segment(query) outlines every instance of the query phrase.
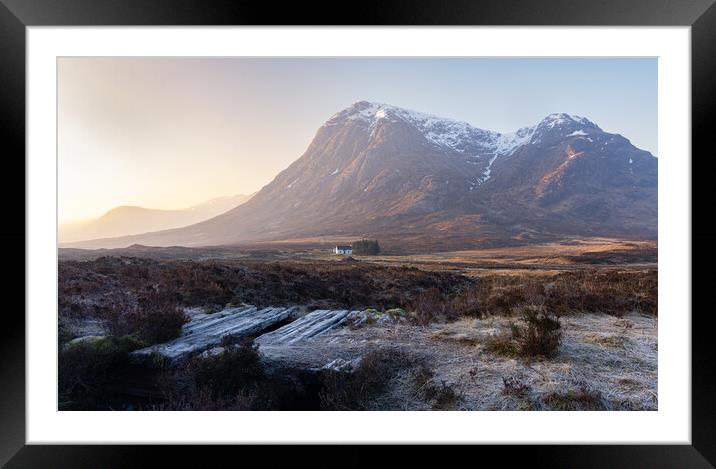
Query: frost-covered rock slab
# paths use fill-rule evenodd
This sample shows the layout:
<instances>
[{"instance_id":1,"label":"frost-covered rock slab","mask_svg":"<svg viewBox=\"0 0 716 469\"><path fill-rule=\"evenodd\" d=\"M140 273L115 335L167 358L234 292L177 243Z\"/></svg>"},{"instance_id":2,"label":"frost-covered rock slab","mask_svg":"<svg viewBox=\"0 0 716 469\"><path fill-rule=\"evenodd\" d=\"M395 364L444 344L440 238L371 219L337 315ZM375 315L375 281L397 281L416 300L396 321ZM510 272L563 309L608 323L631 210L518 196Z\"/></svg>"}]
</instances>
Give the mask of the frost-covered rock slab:
<instances>
[{"instance_id":1,"label":"frost-covered rock slab","mask_svg":"<svg viewBox=\"0 0 716 469\"><path fill-rule=\"evenodd\" d=\"M316 310L291 323L259 337L254 341L260 346L269 345L290 345L317 336L335 328L345 322L351 311L347 310Z\"/></svg>"},{"instance_id":2,"label":"frost-covered rock slab","mask_svg":"<svg viewBox=\"0 0 716 469\"><path fill-rule=\"evenodd\" d=\"M71 340L67 342L66 346L73 346L82 343L89 343L93 342L98 341L107 336L104 335L88 335L86 336L78 337Z\"/></svg>"},{"instance_id":3,"label":"frost-covered rock slab","mask_svg":"<svg viewBox=\"0 0 716 469\"><path fill-rule=\"evenodd\" d=\"M296 308L270 308L258 309L252 306L243 306L236 308L229 308L213 314L198 314L184 325L181 335L173 341L148 347L132 352L132 357L136 360L148 359L157 353L171 362L179 361L195 351L203 351L218 346L225 337L244 337L257 334L266 329L289 318L295 312Z\"/></svg>"},{"instance_id":4,"label":"frost-covered rock slab","mask_svg":"<svg viewBox=\"0 0 716 469\"><path fill-rule=\"evenodd\" d=\"M320 369L324 370L329 370L341 372L351 372L355 370L360 364L362 360L360 356L350 360L347 360L342 358L338 358L331 361L325 365Z\"/></svg>"}]
</instances>

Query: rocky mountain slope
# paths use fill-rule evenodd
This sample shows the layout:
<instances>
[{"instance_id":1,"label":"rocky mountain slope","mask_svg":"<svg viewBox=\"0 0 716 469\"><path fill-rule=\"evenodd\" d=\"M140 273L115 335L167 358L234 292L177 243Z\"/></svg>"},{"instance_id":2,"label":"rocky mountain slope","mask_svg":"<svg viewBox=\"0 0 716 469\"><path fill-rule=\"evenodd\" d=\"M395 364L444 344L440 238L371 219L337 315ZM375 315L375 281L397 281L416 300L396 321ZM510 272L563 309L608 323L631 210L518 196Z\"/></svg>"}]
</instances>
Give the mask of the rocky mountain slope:
<instances>
[{"instance_id":1,"label":"rocky mountain slope","mask_svg":"<svg viewBox=\"0 0 716 469\"><path fill-rule=\"evenodd\" d=\"M551 114L535 125L507 134L478 129L463 122L428 115L392 106L361 101L334 115L319 129L305 153L249 201L215 218L187 227L135 236L93 241L81 247L119 247L133 244L198 246L343 235L376 237L391 243L407 243L434 248L453 248L489 244L507 244L560 238L573 235L594 236L656 237L657 224L657 158L633 145L623 136L605 132L586 118L564 114Z\"/></svg>"}]
</instances>

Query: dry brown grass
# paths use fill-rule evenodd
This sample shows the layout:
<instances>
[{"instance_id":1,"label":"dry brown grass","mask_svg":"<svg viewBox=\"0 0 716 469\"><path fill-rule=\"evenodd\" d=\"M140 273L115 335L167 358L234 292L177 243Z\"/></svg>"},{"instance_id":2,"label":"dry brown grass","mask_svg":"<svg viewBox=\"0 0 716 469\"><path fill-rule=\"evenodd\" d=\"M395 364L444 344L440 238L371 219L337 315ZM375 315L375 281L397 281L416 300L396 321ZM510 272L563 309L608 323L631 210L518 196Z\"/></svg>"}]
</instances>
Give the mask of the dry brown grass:
<instances>
[{"instance_id":1,"label":"dry brown grass","mask_svg":"<svg viewBox=\"0 0 716 469\"><path fill-rule=\"evenodd\" d=\"M585 337L585 341L606 347L623 348L625 345L627 339L623 336L617 335L607 335L596 334L589 336Z\"/></svg>"},{"instance_id":2,"label":"dry brown grass","mask_svg":"<svg viewBox=\"0 0 716 469\"><path fill-rule=\"evenodd\" d=\"M636 311L657 315L657 271L653 269L616 269L584 268L559 272L535 270L522 274L489 274L474 278L462 274L460 270L444 271L402 266L388 266L362 262L306 261L246 261L229 259L206 261L165 261L137 258L104 257L91 261L59 261L59 304L61 317L101 317L114 307L132 311L148 300L187 306L222 306L228 303L247 303L262 306L302 305L315 308L404 308L416 312L415 318L421 325L436 320L453 320L462 316L478 317L518 314L521 308L534 305L556 314L583 312L621 315Z\"/></svg>"},{"instance_id":3,"label":"dry brown grass","mask_svg":"<svg viewBox=\"0 0 716 469\"><path fill-rule=\"evenodd\" d=\"M560 242L532 243L527 245L435 252L425 254L387 255L365 258L371 261L386 264L414 265L423 268L438 268L445 266L470 270L493 269L515 269L520 267L530 269L536 266L559 268L592 264L607 265L640 263L655 264L657 260L657 242L650 240L637 241L596 237L598 238L577 238ZM317 251L313 256L326 257Z\"/></svg>"},{"instance_id":4,"label":"dry brown grass","mask_svg":"<svg viewBox=\"0 0 716 469\"><path fill-rule=\"evenodd\" d=\"M369 307L385 309L408 306L424 291L435 288L446 298L473 281L456 273L424 271L413 267L387 267L358 262L238 261L234 260L210 261L161 261L148 259L103 257L92 261L59 261L59 293L60 315L99 316L114 304L128 308L149 297L186 306L222 305L229 303L247 303L259 306L306 305L310 307L354 308Z\"/></svg>"},{"instance_id":5,"label":"dry brown grass","mask_svg":"<svg viewBox=\"0 0 716 469\"><path fill-rule=\"evenodd\" d=\"M519 348L511 332L503 332L498 334L489 336L484 340L484 348L489 352L504 357L517 357L520 352Z\"/></svg>"},{"instance_id":6,"label":"dry brown grass","mask_svg":"<svg viewBox=\"0 0 716 469\"><path fill-rule=\"evenodd\" d=\"M445 382L437 379L433 370L428 367L424 364L420 364L410 370L409 377L409 382L415 396L426 402L430 405L432 410L453 410L460 400L460 397L453 388Z\"/></svg>"},{"instance_id":7,"label":"dry brown grass","mask_svg":"<svg viewBox=\"0 0 716 469\"><path fill-rule=\"evenodd\" d=\"M464 346L471 347L476 346L482 342L482 338L473 333L469 329L464 331L457 331L442 329L430 335L432 339L442 341L449 342Z\"/></svg>"},{"instance_id":8,"label":"dry brown grass","mask_svg":"<svg viewBox=\"0 0 716 469\"><path fill-rule=\"evenodd\" d=\"M615 315L621 315L633 312L639 312L657 315L657 270L647 270L604 271L591 269L559 273L555 275L535 275L525 276L503 275L489 275L480 278L476 284L468 287L459 294L477 298L482 315L511 315L528 306L539 306L550 312L559 314L582 313L603 313Z\"/></svg>"},{"instance_id":9,"label":"dry brown grass","mask_svg":"<svg viewBox=\"0 0 716 469\"><path fill-rule=\"evenodd\" d=\"M546 408L543 410L564 411L589 411L608 410L602 396L598 391L592 390L583 386L576 390L571 390L564 392L551 392L542 397L541 402Z\"/></svg>"}]
</instances>

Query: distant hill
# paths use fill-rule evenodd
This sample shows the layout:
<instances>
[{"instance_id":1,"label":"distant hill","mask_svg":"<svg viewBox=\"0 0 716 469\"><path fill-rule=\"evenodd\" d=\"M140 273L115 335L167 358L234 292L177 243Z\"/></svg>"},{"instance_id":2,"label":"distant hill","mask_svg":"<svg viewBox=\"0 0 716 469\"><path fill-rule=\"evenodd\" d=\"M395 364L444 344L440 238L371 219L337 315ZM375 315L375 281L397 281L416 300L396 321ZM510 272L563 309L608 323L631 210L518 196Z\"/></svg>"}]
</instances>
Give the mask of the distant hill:
<instances>
[{"instance_id":1,"label":"distant hill","mask_svg":"<svg viewBox=\"0 0 716 469\"><path fill-rule=\"evenodd\" d=\"M186 226L209 219L237 207L251 198L253 194L219 197L185 209L169 210L152 209L136 206L121 206L113 208L97 219L76 223L60 225L59 230L60 244L103 238L131 235Z\"/></svg>"},{"instance_id":2,"label":"distant hill","mask_svg":"<svg viewBox=\"0 0 716 469\"><path fill-rule=\"evenodd\" d=\"M246 253L233 247L211 247L193 248L176 246L162 247L150 247L139 245L133 245L125 248L103 249L94 249L58 248L58 258L61 260L93 260L103 256L126 257L138 257L149 258L159 260L191 260L220 259L240 257Z\"/></svg>"},{"instance_id":3,"label":"distant hill","mask_svg":"<svg viewBox=\"0 0 716 469\"><path fill-rule=\"evenodd\" d=\"M537 124L506 134L476 128L466 123L387 105L360 101L334 115L317 132L305 153L247 202L223 214L191 226L128 237L94 240L77 247L125 247L137 243L153 246L203 246L327 236L358 236L382 240L390 239L434 249L453 249L468 246L541 242L568 236L611 236L655 238L657 233L657 157L632 145L625 136L605 132L587 118L561 113L548 115Z\"/></svg>"}]
</instances>

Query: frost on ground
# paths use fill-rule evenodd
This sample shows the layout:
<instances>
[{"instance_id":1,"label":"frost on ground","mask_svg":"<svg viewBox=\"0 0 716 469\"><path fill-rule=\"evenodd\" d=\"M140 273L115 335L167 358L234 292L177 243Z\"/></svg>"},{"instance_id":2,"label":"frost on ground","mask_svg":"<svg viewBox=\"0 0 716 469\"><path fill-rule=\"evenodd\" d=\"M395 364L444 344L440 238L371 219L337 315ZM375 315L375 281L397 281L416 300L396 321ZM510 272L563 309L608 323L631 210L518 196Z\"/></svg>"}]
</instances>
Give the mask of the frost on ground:
<instances>
[{"instance_id":1,"label":"frost on ground","mask_svg":"<svg viewBox=\"0 0 716 469\"><path fill-rule=\"evenodd\" d=\"M418 326L399 321L390 324L377 322L356 328L347 327L335 328L323 334L289 345L267 344L259 348L266 358L301 367L320 369L331 363L347 363L355 360L370 350L380 349L385 353L406 356L410 364L392 377L385 391L373 403L375 410L419 410L435 408L435 399L426 399L423 391L426 386L450 391L453 396L447 409L464 410L657 410L657 318L650 316L633 314L620 318L604 315L575 315L561 318L563 337L559 352L554 358L529 360L496 354L485 345L492 337L509 332L511 318L465 319L453 323Z\"/></svg>"},{"instance_id":2,"label":"frost on ground","mask_svg":"<svg viewBox=\"0 0 716 469\"><path fill-rule=\"evenodd\" d=\"M140 362L152 361L161 355L165 364L178 365L187 357L198 354L207 357L223 353L230 339L252 338L264 362L270 369L304 371L318 375L329 372L342 374L338 382L351 374L357 375L352 390L361 389L363 379L372 379L362 365L390 369L378 393L361 402L361 408L375 410L657 410L657 316L632 313L619 317L603 314L573 314L560 317L562 336L558 354L549 358L525 358L508 346L515 318L496 316L485 319L463 318L453 322L433 322L424 326L417 325L410 314L399 308L387 310L315 310L307 313L305 308L259 308L243 305L211 313L199 309L186 312L192 317L175 340L134 351L130 355ZM92 322L84 325L87 332L101 331L101 324ZM92 335L72 342L96 338Z\"/></svg>"}]
</instances>

